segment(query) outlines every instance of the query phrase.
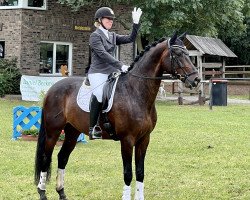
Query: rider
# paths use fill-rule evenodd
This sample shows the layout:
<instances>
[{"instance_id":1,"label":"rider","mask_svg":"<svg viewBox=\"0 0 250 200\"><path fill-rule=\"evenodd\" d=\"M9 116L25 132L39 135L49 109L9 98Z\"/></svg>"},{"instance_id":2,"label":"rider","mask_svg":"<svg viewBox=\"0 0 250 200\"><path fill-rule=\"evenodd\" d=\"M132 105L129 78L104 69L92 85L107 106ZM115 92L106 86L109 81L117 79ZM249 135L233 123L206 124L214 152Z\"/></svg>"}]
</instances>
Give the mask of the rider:
<instances>
[{"instance_id":1,"label":"rider","mask_svg":"<svg viewBox=\"0 0 250 200\"><path fill-rule=\"evenodd\" d=\"M88 76L93 93L90 102L90 118L89 135L90 139L102 139L102 134L101 129L96 125L98 120L99 114L102 108L102 98L104 82L108 79L108 75L114 72L120 71L124 72L128 71L129 66L125 65L120 61L114 58L115 49L116 45L124 44L134 42L136 38L139 28L139 22L142 12L140 8L135 8L132 12L133 24L133 28L131 34L127 35L120 35L113 32L108 32L112 27L115 16L113 10L108 7L101 7L96 11L95 16L95 22L94 24L97 29L90 35L91 61L90 68L88 72Z\"/></svg>"}]
</instances>

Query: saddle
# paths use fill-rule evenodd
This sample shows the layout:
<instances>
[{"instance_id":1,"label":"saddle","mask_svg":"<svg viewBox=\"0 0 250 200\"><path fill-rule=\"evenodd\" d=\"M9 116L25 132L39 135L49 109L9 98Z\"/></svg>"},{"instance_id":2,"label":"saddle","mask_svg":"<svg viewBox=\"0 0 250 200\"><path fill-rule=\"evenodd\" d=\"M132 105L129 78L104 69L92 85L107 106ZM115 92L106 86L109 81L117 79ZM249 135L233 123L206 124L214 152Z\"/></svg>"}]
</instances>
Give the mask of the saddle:
<instances>
[{"instance_id":1,"label":"saddle","mask_svg":"<svg viewBox=\"0 0 250 200\"><path fill-rule=\"evenodd\" d=\"M107 81L104 86L103 91L103 101L102 109L103 111L107 110L110 105L109 105L111 100L112 103L110 104L113 104L113 100L114 92L116 85L116 84L121 73L119 73L115 72L115 73L110 74ZM99 120L102 124L105 131L109 134L110 138L116 141L120 140L119 139L115 131L114 127L112 127L112 126L108 119L107 112L103 112L100 116Z\"/></svg>"},{"instance_id":2,"label":"saddle","mask_svg":"<svg viewBox=\"0 0 250 200\"><path fill-rule=\"evenodd\" d=\"M102 100L103 104L102 106L102 110L106 110L107 109L109 105L109 101L110 101L112 97L113 99L112 93L114 96L113 90L115 90L116 85L116 81L118 81L118 77L119 77L121 73L114 72L109 75L108 79L105 84L103 90L103 96Z\"/></svg>"},{"instance_id":3,"label":"saddle","mask_svg":"<svg viewBox=\"0 0 250 200\"><path fill-rule=\"evenodd\" d=\"M111 108L113 101L114 93L119 76L122 73L113 73L109 75L108 79L105 84L103 88L102 112L99 117L98 120L97 125L94 127L97 128L103 133L106 132L106 133L109 137L105 139L114 139L112 140L118 141L119 139L115 131L114 126L113 128L108 118L108 113Z\"/></svg>"},{"instance_id":4,"label":"saddle","mask_svg":"<svg viewBox=\"0 0 250 200\"><path fill-rule=\"evenodd\" d=\"M102 131L102 129L108 134L109 138L110 138L116 141L119 140L119 139L116 134L115 130L111 125L108 119L107 113L109 112L112 107L114 94L116 86L118 79L121 74L120 72L116 72L111 74L110 74L107 80L104 85L103 89L102 112L99 117L98 122L96 126ZM87 91L82 92L84 93L79 92L77 99L77 102L80 108L82 108L85 112L89 112L90 111L86 109L89 107L89 104L83 104L87 99L87 94L90 95L92 94L89 92L90 88L90 84L88 78L85 78L84 82L83 83L84 88L83 90L88 87Z\"/></svg>"}]
</instances>

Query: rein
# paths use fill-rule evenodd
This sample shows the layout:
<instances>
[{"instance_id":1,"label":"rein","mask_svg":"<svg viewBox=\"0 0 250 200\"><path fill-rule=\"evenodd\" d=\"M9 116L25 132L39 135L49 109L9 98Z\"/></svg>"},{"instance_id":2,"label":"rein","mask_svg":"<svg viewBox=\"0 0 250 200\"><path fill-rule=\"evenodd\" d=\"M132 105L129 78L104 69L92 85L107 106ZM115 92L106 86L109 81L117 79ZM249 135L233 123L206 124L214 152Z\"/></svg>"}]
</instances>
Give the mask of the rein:
<instances>
[{"instance_id":1,"label":"rein","mask_svg":"<svg viewBox=\"0 0 250 200\"><path fill-rule=\"evenodd\" d=\"M174 79L171 75L167 75L156 77L151 77L138 75L134 74L129 71L128 73L129 73L133 76L137 77L138 78L146 79L157 80L163 80Z\"/></svg>"}]
</instances>

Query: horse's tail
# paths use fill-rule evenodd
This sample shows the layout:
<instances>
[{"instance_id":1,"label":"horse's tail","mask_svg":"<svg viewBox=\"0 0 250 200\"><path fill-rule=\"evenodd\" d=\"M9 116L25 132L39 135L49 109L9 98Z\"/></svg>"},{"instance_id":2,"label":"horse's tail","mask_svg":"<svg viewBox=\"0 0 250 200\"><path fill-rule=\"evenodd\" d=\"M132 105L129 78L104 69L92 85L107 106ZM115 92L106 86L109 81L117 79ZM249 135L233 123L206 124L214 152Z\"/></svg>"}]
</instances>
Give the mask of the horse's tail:
<instances>
[{"instance_id":1,"label":"horse's tail","mask_svg":"<svg viewBox=\"0 0 250 200\"><path fill-rule=\"evenodd\" d=\"M36 153L35 162L35 174L34 178L35 180L35 184L37 185L40 179L40 173L42 170L42 166L44 166L44 163L46 159L45 156L45 147L46 135L46 131L44 125L44 112L42 108L41 121L41 123L38 137ZM47 173L47 180L49 181L51 173L51 163L50 164ZM51 162L51 159L49 159L50 161Z\"/></svg>"}]
</instances>

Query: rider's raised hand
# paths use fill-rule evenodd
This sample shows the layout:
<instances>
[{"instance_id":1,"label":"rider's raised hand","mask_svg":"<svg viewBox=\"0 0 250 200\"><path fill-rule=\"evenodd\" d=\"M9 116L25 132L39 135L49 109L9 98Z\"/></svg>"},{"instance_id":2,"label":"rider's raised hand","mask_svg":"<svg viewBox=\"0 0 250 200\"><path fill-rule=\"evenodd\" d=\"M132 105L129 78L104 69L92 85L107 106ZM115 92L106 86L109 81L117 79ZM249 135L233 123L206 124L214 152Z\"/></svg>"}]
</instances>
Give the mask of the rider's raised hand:
<instances>
[{"instance_id":1,"label":"rider's raised hand","mask_svg":"<svg viewBox=\"0 0 250 200\"><path fill-rule=\"evenodd\" d=\"M133 23L138 24L140 20L140 18L142 14L142 10L140 8L136 8L136 6L132 12Z\"/></svg>"}]
</instances>

